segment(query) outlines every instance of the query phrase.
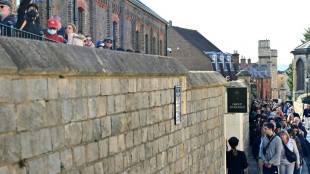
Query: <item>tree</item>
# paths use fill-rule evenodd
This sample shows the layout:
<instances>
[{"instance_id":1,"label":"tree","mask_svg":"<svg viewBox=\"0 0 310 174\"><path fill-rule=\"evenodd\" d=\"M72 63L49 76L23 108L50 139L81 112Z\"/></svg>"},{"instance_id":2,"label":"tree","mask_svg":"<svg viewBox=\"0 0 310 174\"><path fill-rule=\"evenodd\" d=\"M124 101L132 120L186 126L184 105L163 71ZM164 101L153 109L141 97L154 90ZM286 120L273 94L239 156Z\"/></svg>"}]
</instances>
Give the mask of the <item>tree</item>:
<instances>
[{"instance_id":1,"label":"tree","mask_svg":"<svg viewBox=\"0 0 310 174\"><path fill-rule=\"evenodd\" d=\"M308 41L309 39L310 41L310 26L308 29L304 29L307 31L303 34L304 37L304 41L302 38L301 42L304 43Z\"/></svg>"},{"instance_id":2,"label":"tree","mask_svg":"<svg viewBox=\"0 0 310 174\"><path fill-rule=\"evenodd\" d=\"M292 63L290 63L288 69L286 71L286 75L288 76L287 81L288 86L291 93L293 90L293 67Z\"/></svg>"}]
</instances>

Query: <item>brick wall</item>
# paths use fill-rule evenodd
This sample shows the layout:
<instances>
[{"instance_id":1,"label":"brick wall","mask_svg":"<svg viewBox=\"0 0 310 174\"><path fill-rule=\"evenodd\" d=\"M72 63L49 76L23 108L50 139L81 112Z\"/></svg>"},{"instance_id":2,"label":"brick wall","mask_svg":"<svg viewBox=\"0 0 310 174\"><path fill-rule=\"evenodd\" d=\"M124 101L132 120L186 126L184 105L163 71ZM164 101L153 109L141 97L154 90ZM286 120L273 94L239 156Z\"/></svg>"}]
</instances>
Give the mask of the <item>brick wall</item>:
<instances>
[{"instance_id":1,"label":"brick wall","mask_svg":"<svg viewBox=\"0 0 310 174\"><path fill-rule=\"evenodd\" d=\"M87 48L19 39L0 38L0 54L5 56L0 58L4 63L0 67L0 173L27 173L31 174L44 173L155 173L221 173L225 172L224 159L225 154L223 97L225 96L225 80L218 72L188 73L182 64L171 58L144 55ZM183 119L181 124L174 125L174 88L177 84L182 87L182 107ZM47 47L51 48L43 53L39 51ZM90 55L87 61L83 55ZM15 45L14 49L6 45ZM34 51L28 55L29 49Z\"/></svg>"}]
</instances>

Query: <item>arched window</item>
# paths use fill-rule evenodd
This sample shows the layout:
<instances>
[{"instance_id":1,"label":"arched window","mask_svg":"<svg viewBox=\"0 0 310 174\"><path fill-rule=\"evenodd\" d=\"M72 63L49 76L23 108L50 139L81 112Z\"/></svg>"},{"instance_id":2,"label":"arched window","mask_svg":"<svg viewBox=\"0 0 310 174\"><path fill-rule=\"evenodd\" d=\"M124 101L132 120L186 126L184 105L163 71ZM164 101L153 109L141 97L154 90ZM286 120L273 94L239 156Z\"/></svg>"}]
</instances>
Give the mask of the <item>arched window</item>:
<instances>
[{"instance_id":1,"label":"arched window","mask_svg":"<svg viewBox=\"0 0 310 174\"><path fill-rule=\"evenodd\" d=\"M302 60L300 59L299 59L296 64L297 78L297 92L298 90L302 90L306 89L304 87L305 77L304 73L305 75L304 70L304 64Z\"/></svg>"},{"instance_id":2,"label":"arched window","mask_svg":"<svg viewBox=\"0 0 310 174\"><path fill-rule=\"evenodd\" d=\"M78 9L78 33L81 34L83 33L83 10L80 6Z\"/></svg>"},{"instance_id":3,"label":"arched window","mask_svg":"<svg viewBox=\"0 0 310 174\"><path fill-rule=\"evenodd\" d=\"M152 54L154 54L155 56L156 52L156 39L157 38L153 37L152 44Z\"/></svg>"},{"instance_id":4,"label":"arched window","mask_svg":"<svg viewBox=\"0 0 310 174\"><path fill-rule=\"evenodd\" d=\"M148 49L148 35L146 33L145 38L145 53L148 54L149 54Z\"/></svg>"},{"instance_id":5,"label":"arched window","mask_svg":"<svg viewBox=\"0 0 310 174\"><path fill-rule=\"evenodd\" d=\"M159 51L159 55L163 55L162 49L163 51L162 46L162 42L164 41L160 40Z\"/></svg>"},{"instance_id":6,"label":"arched window","mask_svg":"<svg viewBox=\"0 0 310 174\"><path fill-rule=\"evenodd\" d=\"M117 35L117 22L113 22L113 49L116 49Z\"/></svg>"},{"instance_id":7,"label":"arched window","mask_svg":"<svg viewBox=\"0 0 310 174\"><path fill-rule=\"evenodd\" d=\"M137 29L135 37L135 50L138 51L139 51L139 32Z\"/></svg>"}]
</instances>

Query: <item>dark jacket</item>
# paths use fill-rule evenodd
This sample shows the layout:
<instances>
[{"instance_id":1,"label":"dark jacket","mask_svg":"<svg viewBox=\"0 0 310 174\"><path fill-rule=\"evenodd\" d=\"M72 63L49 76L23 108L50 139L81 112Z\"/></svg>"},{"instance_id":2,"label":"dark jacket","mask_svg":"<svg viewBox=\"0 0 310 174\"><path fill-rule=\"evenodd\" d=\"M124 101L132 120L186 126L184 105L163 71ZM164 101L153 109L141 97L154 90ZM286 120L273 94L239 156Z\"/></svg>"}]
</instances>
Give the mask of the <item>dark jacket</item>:
<instances>
[{"instance_id":1,"label":"dark jacket","mask_svg":"<svg viewBox=\"0 0 310 174\"><path fill-rule=\"evenodd\" d=\"M17 21L16 28L20 29L25 21L27 22L25 26L22 29L24 31L25 31L38 35L43 35L44 33L39 21L38 17L34 22L27 19L26 18L25 12L27 9L31 1L32 0L22 0L20 4L20 6L18 10L18 19Z\"/></svg>"},{"instance_id":2,"label":"dark jacket","mask_svg":"<svg viewBox=\"0 0 310 174\"><path fill-rule=\"evenodd\" d=\"M57 35L63 36L64 38L65 34L65 27L63 26L57 31Z\"/></svg>"},{"instance_id":3,"label":"dark jacket","mask_svg":"<svg viewBox=\"0 0 310 174\"><path fill-rule=\"evenodd\" d=\"M6 25L8 25L8 22L11 21L12 22L12 26L15 27L17 22L17 19L16 21L15 15L11 14L12 15L8 15L2 22L0 18L0 23Z\"/></svg>"},{"instance_id":4,"label":"dark jacket","mask_svg":"<svg viewBox=\"0 0 310 174\"><path fill-rule=\"evenodd\" d=\"M245 170L248 166L248 164L246 156L244 152L238 150L237 152L237 156L234 156L233 154L233 150L231 150L226 152L226 163L228 170L228 174L244 174L244 168Z\"/></svg>"},{"instance_id":5,"label":"dark jacket","mask_svg":"<svg viewBox=\"0 0 310 174\"><path fill-rule=\"evenodd\" d=\"M252 147L252 154L255 160L258 161L259 157L259 153L261 141L261 134L257 135L254 139L254 141Z\"/></svg>"}]
</instances>

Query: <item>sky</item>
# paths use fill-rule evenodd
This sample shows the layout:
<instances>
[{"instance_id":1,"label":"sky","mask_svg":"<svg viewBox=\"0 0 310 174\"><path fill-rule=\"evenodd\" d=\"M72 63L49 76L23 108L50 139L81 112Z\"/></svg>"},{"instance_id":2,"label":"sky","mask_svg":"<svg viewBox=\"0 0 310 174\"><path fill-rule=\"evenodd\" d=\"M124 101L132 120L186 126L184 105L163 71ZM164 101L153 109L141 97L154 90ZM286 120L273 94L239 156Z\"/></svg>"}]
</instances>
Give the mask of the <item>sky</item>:
<instances>
[{"instance_id":1,"label":"sky","mask_svg":"<svg viewBox=\"0 0 310 174\"><path fill-rule=\"evenodd\" d=\"M173 26L196 30L224 52L233 53L236 49L240 55L246 58L251 58L252 62L258 62L258 41L267 39L270 40L270 48L278 50L278 64L290 64L294 56L290 52L296 47L301 44L301 40L306 29L310 27L310 0L220 0L139 0L142 2L167 21L171 20Z\"/></svg>"}]
</instances>

